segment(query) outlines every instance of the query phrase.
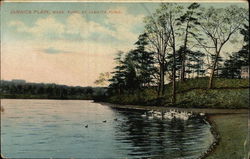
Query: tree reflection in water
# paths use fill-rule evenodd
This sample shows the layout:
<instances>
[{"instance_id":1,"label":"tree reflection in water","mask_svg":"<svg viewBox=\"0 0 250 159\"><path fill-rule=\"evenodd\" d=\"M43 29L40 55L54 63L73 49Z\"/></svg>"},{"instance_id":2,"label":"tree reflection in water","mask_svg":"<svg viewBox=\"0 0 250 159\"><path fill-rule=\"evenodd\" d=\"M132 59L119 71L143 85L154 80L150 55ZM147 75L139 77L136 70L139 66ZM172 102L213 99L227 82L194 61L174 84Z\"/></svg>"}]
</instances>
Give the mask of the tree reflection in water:
<instances>
[{"instance_id":1,"label":"tree reflection in water","mask_svg":"<svg viewBox=\"0 0 250 159\"><path fill-rule=\"evenodd\" d=\"M129 152L128 156L137 157L157 157L161 158L163 156L167 158L179 158L177 157L193 158L197 157L208 148L204 141L209 130L209 126L204 123L202 119L182 120L176 119L170 120L152 119L144 118L141 116L145 111L133 110L125 110L127 111L116 109L115 111L120 114L117 116L123 116L117 122L115 126L115 140L131 146L122 147L121 149L125 149Z\"/></svg>"}]
</instances>

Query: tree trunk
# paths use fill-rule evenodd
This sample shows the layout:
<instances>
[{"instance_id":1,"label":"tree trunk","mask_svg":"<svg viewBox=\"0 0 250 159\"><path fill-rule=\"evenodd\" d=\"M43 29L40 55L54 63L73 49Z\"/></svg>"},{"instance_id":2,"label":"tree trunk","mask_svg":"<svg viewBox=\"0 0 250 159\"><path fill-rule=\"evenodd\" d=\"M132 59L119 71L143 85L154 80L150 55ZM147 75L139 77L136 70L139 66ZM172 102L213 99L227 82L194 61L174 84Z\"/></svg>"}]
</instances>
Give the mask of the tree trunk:
<instances>
[{"instance_id":1,"label":"tree trunk","mask_svg":"<svg viewBox=\"0 0 250 159\"><path fill-rule=\"evenodd\" d=\"M172 39L173 39L172 43L173 55L173 67L172 69L173 73L172 71L173 77L173 83L171 84L173 84L172 88L173 86L172 93L172 104L174 105L176 102L176 55L175 40L175 34L172 22L172 16L170 13L170 18L171 16L170 20L171 26L170 24L171 29Z\"/></svg>"},{"instance_id":2,"label":"tree trunk","mask_svg":"<svg viewBox=\"0 0 250 159\"><path fill-rule=\"evenodd\" d=\"M160 83L159 81L157 88L157 94L159 98L160 95Z\"/></svg>"},{"instance_id":3,"label":"tree trunk","mask_svg":"<svg viewBox=\"0 0 250 159\"><path fill-rule=\"evenodd\" d=\"M184 32L186 32L184 41L184 45L183 50L182 57L181 72L181 81L184 81L185 79L185 68L186 54L187 46L188 36L189 22L189 20L186 27L186 31Z\"/></svg>"},{"instance_id":4,"label":"tree trunk","mask_svg":"<svg viewBox=\"0 0 250 159\"><path fill-rule=\"evenodd\" d=\"M158 95L162 96L164 93L164 63L163 61L160 65L160 77L159 90Z\"/></svg>"},{"instance_id":5,"label":"tree trunk","mask_svg":"<svg viewBox=\"0 0 250 159\"><path fill-rule=\"evenodd\" d=\"M213 83L215 70L217 65L219 53L217 50L216 55L212 68L210 76L209 81L208 89L212 89L213 87Z\"/></svg>"},{"instance_id":6,"label":"tree trunk","mask_svg":"<svg viewBox=\"0 0 250 159\"><path fill-rule=\"evenodd\" d=\"M175 74L175 52L174 55L174 60L173 64L174 62L173 71L173 83L172 96L172 104L175 104L176 102L176 81L175 77L176 79Z\"/></svg>"},{"instance_id":7,"label":"tree trunk","mask_svg":"<svg viewBox=\"0 0 250 159\"><path fill-rule=\"evenodd\" d=\"M182 60L181 73L181 80L182 82L185 81L185 55L184 55Z\"/></svg>"},{"instance_id":8,"label":"tree trunk","mask_svg":"<svg viewBox=\"0 0 250 159\"><path fill-rule=\"evenodd\" d=\"M197 78L199 78L200 72L200 62L198 60L198 65L197 74Z\"/></svg>"},{"instance_id":9,"label":"tree trunk","mask_svg":"<svg viewBox=\"0 0 250 159\"><path fill-rule=\"evenodd\" d=\"M172 36L173 36L173 47L172 45L173 49L173 67L172 71L173 69L172 75L173 73L172 77L173 75L173 80L172 78L173 83L171 84L173 84L172 88L173 86L172 93L172 104L175 104L176 102L176 54L175 45L175 41L174 32Z\"/></svg>"}]
</instances>

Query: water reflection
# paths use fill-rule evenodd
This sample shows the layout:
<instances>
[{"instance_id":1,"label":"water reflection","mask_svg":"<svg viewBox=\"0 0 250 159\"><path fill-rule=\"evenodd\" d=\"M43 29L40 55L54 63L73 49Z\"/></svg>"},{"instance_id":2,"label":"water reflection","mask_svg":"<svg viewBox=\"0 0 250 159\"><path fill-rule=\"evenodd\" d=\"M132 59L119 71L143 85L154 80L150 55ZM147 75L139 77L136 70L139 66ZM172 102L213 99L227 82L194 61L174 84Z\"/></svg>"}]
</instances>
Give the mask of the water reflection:
<instances>
[{"instance_id":1,"label":"water reflection","mask_svg":"<svg viewBox=\"0 0 250 159\"><path fill-rule=\"evenodd\" d=\"M76 101L44 100L1 100L5 107L5 111L1 116L1 149L4 156L11 158L106 158L120 159L125 158L159 158L163 157L172 159L179 158L191 159L196 158L209 147L213 139L210 131L210 127L201 119L180 120L176 119L171 120L151 119L142 116L145 112L141 111L118 109L111 109L110 107L89 101ZM88 128L84 127L88 124Z\"/></svg>"},{"instance_id":2,"label":"water reflection","mask_svg":"<svg viewBox=\"0 0 250 159\"><path fill-rule=\"evenodd\" d=\"M167 120L155 119L146 119L141 116L146 112L142 111L129 110L125 111L120 109L115 109L119 116L123 116L123 120L119 120L115 126L115 139L121 142L126 143L131 145L131 147L125 147L125 149L130 150L128 156L139 157L160 157L164 156L168 158L195 158L199 156L200 152L205 151L207 147L206 143L202 143L204 142L196 139L199 138L206 138L209 126L204 123L203 119L198 118L194 118L186 121L178 119Z\"/></svg>"}]
</instances>

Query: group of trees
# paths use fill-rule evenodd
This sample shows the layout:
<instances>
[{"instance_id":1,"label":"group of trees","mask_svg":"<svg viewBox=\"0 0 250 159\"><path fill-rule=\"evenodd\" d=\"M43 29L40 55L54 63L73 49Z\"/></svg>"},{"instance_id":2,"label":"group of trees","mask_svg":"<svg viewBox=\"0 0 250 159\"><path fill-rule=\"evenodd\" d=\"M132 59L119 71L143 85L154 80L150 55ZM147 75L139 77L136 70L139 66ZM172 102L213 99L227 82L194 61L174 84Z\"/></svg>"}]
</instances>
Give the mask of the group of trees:
<instances>
[{"instance_id":1,"label":"group of trees","mask_svg":"<svg viewBox=\"0 0 250 159\"><path fill-rule=\"evenodd\" d=\"M147 40L147 36L144 32L144 34L140 35L138 40L135 44L136 48L127 53L121 52L118 53L116 58L115 59L117 65L114 72L111 73L113 73L113 77L109 80L111 83L109 87L113 92L123 93L123 91L128 91L130 92L141 88L150 86L154 81L154 75L156 74L157 70L155 66L154 67L155 63L154 54L155 53L147 51L146 48L148 44Z\"/></svg>"},{"instance_id":2,"label":"group of trees","mask_svg":"<svg viewBox=\"0 0 250 159\"><path fill-rule=\"evenodd\" d=\"M239 76L239 68L243 65L248 65L249 30L248 25L249 22L247 9L235 5L224 8L213 8L215 7L205 8L201 7L199 3L193 3L186 7L173 3L162 3L158 9L151 15L144 19L145 26L144 33L139 36L138 40L135 44L136 48L127 53L119 52L116 58L117 65L112 73L112 77L110 80L109 90L114 93L122 93L125 91L130 92L139 89L151 86L157 86L158 94L160 96L164 95L165 81L169 81L172 85L172 103L175 104L176 88L176 80L183 82L188 78L209 76L208 89L213 88L213 80L223 59L222 52L225 52L225 46L235 37L238 39L244 35L244 42L237 41L237 45L245 44L239 52L231 53L226 61L222 65L223 70L220 76L231 78L235 78L235 72Z\"/></svg>"},{"instance_id":3,"label":"group of trees","mask_svg":"<svg viewBox=\"0 0 250 159\"><path fill-rule=\"evenodd\" d=\"M241 76L241 66L249 66L249 26L245 24L243 28L240 31L240 32L244 37L244 44L241 50L237 52L233 52L229 57L224 63L224 68L223 66L221 72L219 75L220 77L229 78L240 78Z\"/></svg>"},{"instance_id":4,"label":"group of trees","mask_svg":"<svg viewBox=\"0 0 250 159\"><path fill-rule=\"evenodd\" d=\"M18 96L22 95L22 97L25 96L28 98L30 97L43 98L47 98L66 99L92 99L94 95L102 91L101 88L83 87L81 87L77 86L77 87L61 85L54 84L34 83L26 83L20 84L9 81L1 81L0 94L5 97L12 96L10 97L15 96L18 98Z\"/></svg>"}]
</instances>

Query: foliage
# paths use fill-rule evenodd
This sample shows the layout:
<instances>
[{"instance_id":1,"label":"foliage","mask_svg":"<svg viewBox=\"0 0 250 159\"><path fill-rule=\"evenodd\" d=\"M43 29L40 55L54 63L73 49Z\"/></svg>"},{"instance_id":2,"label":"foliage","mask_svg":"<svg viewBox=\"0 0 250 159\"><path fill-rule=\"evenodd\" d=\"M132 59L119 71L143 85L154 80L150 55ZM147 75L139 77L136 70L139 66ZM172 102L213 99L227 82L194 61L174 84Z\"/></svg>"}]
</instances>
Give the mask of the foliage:
<instances>
[{"instance_id":1,"label":"foliage","mask_svg":"<svg viewBox=\"0 0 250 159\"><path fill-rule=\"evenodd\" d=\"M230 79L216 78L215 82L216 84L214 88L215 89L207 90L207 83L210 78L198 78L194 79L189 79L184 82L177 82L176 88L177 96L176 105L171 105L171 96L172 84L167 85L165 89L165 95L162 97L158 97L157 94L156 88L152 87L134 91L134 93L125 92L121 95L117 94L109 97L107 101L113 103L123 104L140 105L149 105L170 106L187 107L210 108L247 108L249 99L249 88L248 90L249 82L247 79Z\"/></svg>"},{"instance_id":2,"label":"foliage","mask_svg":"<svg viewBox=\"0 0 250 159\"><path fill-rule=\"evenodd\" d=\"M179 78L183 81L184 81L186 77L186 73L190 73L190 69L186 71L186 63L189 63L190 65L189 59L186 57L189 52L192 52L190 48L193 43L194 45L194 42L192 36L192 35L195 36L198 31L197 27L200 23L198 19L201 14L200 9L200 4L196 3L192 3L192 4L188 6L186 11L184 15L180 16L181 17L176 20L180 20L178 24L182 30L184 38L183 39L183 43L180 47L178 51L179 61L179 68L180 76ZM200 72L201 71L196 72L199 74Z\"/></svg>"},{"instance_id":3,"label":"foliage","mask_svg":"<svg viewBox=\"0 0 250 159\"><path fill-rule=\"evenodd\" d=\"M221 72L220 77L229 78L240 78L241 74L241 70L240 72L242 66L249 66L249 27L246 23L242 29L241 28L241 33L244 37L244 44L241 50L237 52L232 53L227 60L225 60L223 69L222 70L222 74Z\"/></svg>"},{"instance_id":4,"label":"foliage","mask_svg":"<svg viewBox=\"0 0 250 159\"><path fill-rule=\"evenodd\" d=\"M105 94L105 89L100 87L99 88L85 87L78 87L80 86L75 87L62 85L51 84L37 83L30 83L18 84L13 82L7 81L1 81L0 93L0 97L3 98L14 98L35 99L91 99L97 94L101 92L101 94Z\"/></svg>"},{"instance_id":5,"label":"foliage","mask_svg":"<svg viewBox=\"0 0 250 159\"><path fill-rule=\"evenodd\" d=\"M94 82L96 85L100 85L103 86L107 85L108 80L110 77L110 73L108 72L104 72L106 73L100 73L99 78Z\"/></svg>"},{"instance_id":6,"label":"foliage","mask_svg":"<svg viewBox=\"0 0 250 159\"><path fill-rule=\"evenodd\" d=\"M139 36L138 41L134 44L136 45L136 49L132 50L130 53L131 58L133 63L134 63L136 71L138 78L137 76L140 86L141 87L150 86L153 82L154 84L154 75L156 74L157 70L155 66L154 67L155 62L154 57L154 52L145 51L148 44L147 36L148 35L144 33Z\"/></svg>"},{"instance_id":7,"label":"foliage","mask_svg":"<svg viewBox=\"0 0 250 159\"><path fill-rule=\"evenodd\" d=\"M157 91L155 89L151 88L147 88L145 89L136 91L132 94L128 92L125 93L121 95L114 95L110 97L109 97L108 101L112 103L126 104L130 104L135 105L135 104L142 105L151 105L153 100L156 99L157 99Z\"/></svg>"},{"instance_id":8,"label":"foliage","mask_svg":"<svg viewBox=\"0 0 250 159\"><path fill-rule=\"evenodd\" d=\"M145 17L144 22L145 24L144 33L139 36L138 40L135 44L137 48L125 53L119 53L116 59L117 65L114 69L109 87L108 100L115 103L126 104L160 105L171 106L179 106L212 107L217 105L222 108L231 107L244 107L246 97L239 94L246 94L246 89L249 85L248 80L238 79L229 80L224 78L240 78L239 68L243 65L248 65L249 28L245 14L248 9L236 6L232 6L221 8L201 8L198 3L193 3L188 6L180 5L176 3L163 3L149 16ZM244 37L245 44L240 51L236 53L230 53L228 60L224 61L226 59L220 54L230 41L233 45L232 38ZM147 89L153 91L150 93L144 93ZM208 78L208 72L211 76ZM169 84L165 84L168 80ZM157 91L157 94L152 93ZM183 98L179 97L183 95Z\"/></svg>"},{"instance_id":9,"label":"foliage","mask_svg":"<svg viewBox=\"0 0 250 159\"><path fill-rule=\"evenodd\" d=\"M177 60L176 67L178 72L176 78L177 78L181 79L181 75L183 68L181 67L185 67L185 73L184 77L186 78L203 77L205 76L205 65L204 61L205 53L198 51L193 51L186 48L185 53L185 66L183 66L181 57L180 56L183 52L184 47L180 47L180 48L177 52ZM172 66L172 61L171 64L168 66L170 67L169 70ZM172 56L168 57L171 58L171 57Z\"/></svg>"},{"instance_id":10,"label":"foliage","mask_svg":"<svg viewBox=\"0 0 250 159\"><path fill-rule=\"evenodd\" d=\"M114 94L116 93L121 94L123 90L125 87L125 80L124 82L125 76L124 74L125 68L123 65L123 57L124 53L123 52L119 52L118 51L117 56L114 60L116 61L117 65L114 69L114 72L112 72L112 76L113 75L111 79L109 79L110 85L109 84L109 88L108 90L109 94Z\"/></svg>"},{"instance_id":11,"label":"foliage","mask_svg":"<svg viewBox=\"0 0 250 159\"><path fill-rule=\"evenodd\" d=\"M208 54L213 55L212 58L211 68L210 79L208 84L208 88L212 88L213 86L214 73L217 67L220 54L226 43L228 43L231 38L238 33L241 27L244 23L244 16L247 12L246 9L235 6L229 6L231 7L223 8L217 8L211 7L208 9L204 9L203 7L204 12L201 15L200 27L203 34L201 35L206 38L202 40L198 37L194 36L202 47L206 50Z\"/></svg>"},{"instance_id":12,"label":"foliage","mask_svg":"<svg viewBox=\"0 0 250 159\"><path fill-rule=\"evenodd\" d=\"M114 68L115 70L116 71L112 72L113 76L109 81L112 83L109 86L109 93L112 94L116 94L116 93L120 94L126 91L132 92L137 89L141 89L141 88L150 86L154 81L154 74L156 73L156 69L154 65L155 61L154 63L153 53L151 52L146 51L145 48L148 44L146 39L147 35L146 34L142 34L141 36L140 34L138 41L134 44L136 45L136 49L132 50L126 54L121 52L118 53L116 58L115 59L118 65Z\"/></svg>"}]
</instances>

